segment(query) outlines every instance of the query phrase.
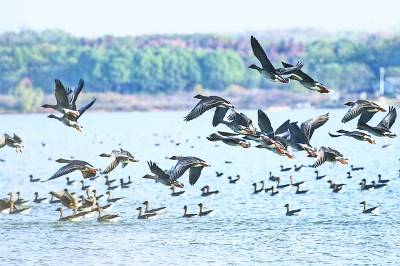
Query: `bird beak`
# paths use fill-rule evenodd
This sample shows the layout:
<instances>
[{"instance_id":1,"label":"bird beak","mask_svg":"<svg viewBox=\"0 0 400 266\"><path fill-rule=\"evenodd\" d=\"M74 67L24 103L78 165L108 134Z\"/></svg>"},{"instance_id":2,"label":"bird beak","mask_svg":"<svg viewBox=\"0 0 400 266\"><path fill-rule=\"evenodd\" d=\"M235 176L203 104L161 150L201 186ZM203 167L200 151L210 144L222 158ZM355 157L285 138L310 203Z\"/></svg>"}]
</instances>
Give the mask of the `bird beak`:
<instances>
[{"instance_id":1,"label":"bird beak","mask_svg":"<svg viewBox=\"0 0 400 266\"><path fill-rule=\"evenodd\" d=\"M346 158L338 158L337 160L341 163L345 165L348 164L348 159Z\"/></svg>"}]
</instances>

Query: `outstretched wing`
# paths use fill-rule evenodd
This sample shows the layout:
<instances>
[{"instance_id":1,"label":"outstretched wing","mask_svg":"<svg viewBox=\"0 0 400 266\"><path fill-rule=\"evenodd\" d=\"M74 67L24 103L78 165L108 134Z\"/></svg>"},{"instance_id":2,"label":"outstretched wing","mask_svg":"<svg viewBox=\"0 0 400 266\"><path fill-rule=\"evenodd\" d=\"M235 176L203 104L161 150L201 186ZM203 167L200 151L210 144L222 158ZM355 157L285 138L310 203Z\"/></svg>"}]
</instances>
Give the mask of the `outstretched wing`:
<instances>
[{"instance_id":1,"label":"outstretched wing","mask_svg":"<svg viewBox=\"0 0 400 266\"><path fill-rule=\"evenodd\" d=\"M184 121L190 121L198 117L207 111L211 109L219 106L223 101L217 98L213 97L208 97L200 100L196 105L190 112L187 116L184 117Z\"/></svg>"},{"instance_id":2,"label":"outstretched wing","mask_svg":"<svg viewBox=\"0 0 400 266\"><path fill-rule=\"evenodd\" d=\"M204 167L192 167L191 169L190 167L189 176L189 181L190 185L194 185L197 181L199 178L201 174L201 172L203 168Z\"/></svg>"},{"instance_id":3,"label":"outstretched wing","mask_svg":"<svg viewBox=\"0 0 400 266\"><path fill-rule=\"evenodd\" d=\"M95 103L96 99L96 98L94 99L89 103L83 107L79 109L79 116L75 119L77 120L81 117L83 113L87 110Z\"/></svg>"},{"instance_id":4,"label":"outstretched wing","mask_svg":"<svg viewBox=\"0 0 400 266\"><path fill-rule=\"evenodd\" d=\"M383 119L377 126L377 127L381 127L385 128L389 130L392 126L394 123L397 117L396 107L390 106L387 114Z\"/></svg>"},{"instance_id":5,"label":"outstretched wing","mask_svg":"<svg viewBox=\"0 0 400 266\"><path fill-rule=\"evenodd\" d=\"M221 123L225 116L228 110L228 108L224 107L217 107L214 114L212 124L215 127L219 124Z\"/></svg>"},{"instance_id":6,"label":"outstretched wing","mask_svg":"<svg viewBox=\"0 0 400 266\"><path fill-rule=\"evenodd\" d=\"M269 136L273 136L274 134L274 132L270 121L267 115L260 109L258 111L258 125L260 129L263 133L265 133Z\"/></svg>"},{"instance_id":7,"label":"outstretched wing","mask_svg":"<svg viewBox=\"0 0 400 266\"><path fill-rule=\"evenodd\" d=\"M329 113L327 113L306 121L301 124L301 130L308 139L310 140L312 136L314 131L326 123L329 119Z\"/></svg>"},{"instance_id":8,"label":"outstretched wing","mask_svg":"<svg viewBox=\"0 0 400 266\"><path fill-rule=\"evenodd\" d=\"M316 160L312 166L314 168L318 167L324 163L325 161L326 163L326 157L325 150L322 146L318 151Z\"/></svg>"},{"instance_id":9,"label":"outstretched wing","mask_svg":"<svg viewBox=\"0 0 400 266\"><path fill-rule=\"evenodd\" d=\"M66 88L65 88L60 80L56 79L55 80L55 97L58 105L60 105L65 108L69 108L69 104L68 95Z\"/></svg>"},{"instance_id":10,"label":"outstretched wing","mask_svg":"<svg viewBox=\"0 0 400 266\"><path fill-rule=\"evenodd\" d=\"M107 174L111 172L113 170L118 166L119 162L114 154L113 153L110 157L109 163L106 168L102 173L103 174Z\"/></svg>"},{"instance_id":11,"label":"outstretched wing","mask_svg":"<svg viewBox=\"0 0 400 266\"><path fill-rule=\"evenodd\" d=\"M365 124L371 120L371 118L378 112L372 112L364 111L361 115L359 119L357 124L359 125L361 124Z\"/></svg>"},{"instance_id":12,"label":"outstretched wing","mask_svg":"<svg viewBox=\"0 0 400 266\"><path fill-rule=\"evenodd\" d=\"M166 174L165 173L160 167L159 168L157 164L151 161L149 161L148 164L149 167L151 172L156 175L158 176L162 176Z\"/></svg>"},{"instance_id":13,"label":"outstretched wing","mask_svg":"<svg viewBox=\"0 0 400 266\"><path fill-rule=\"evenodd\" d=\"M80 79L78 83L78 86L75 88L71 104L72 109L75 110L76 110L76 102L78 97L84 86L84 80Z\"/></svg>"},{"instance_id":14,"label":"outstretched wing","mask_svg":"<svg viewBox=\"0 0 400 266\"><path fill-rule=\"evenodd\" d=\"M265 70L271 73L276 73L276 71L275 69L268 58L265 52L259 43L257 39L253 36L251 36L251 45L253 52L253 53L260 62L264 70Z\"/></svg>"},{"instance_id":15,"label":"outstretched wing","mask_svg":"<svg viewBox=\"0 0 400 266\"><path fill-rule=\"evenodd\" d=\"M42 182L46 182L50 180L55 179L59 177L70 173L76 170L80 170L80 169L84 168L84 166L80 164L78 164L70 163L60 168L53 176L48 179Z\"/></svg>"}]
</instances>

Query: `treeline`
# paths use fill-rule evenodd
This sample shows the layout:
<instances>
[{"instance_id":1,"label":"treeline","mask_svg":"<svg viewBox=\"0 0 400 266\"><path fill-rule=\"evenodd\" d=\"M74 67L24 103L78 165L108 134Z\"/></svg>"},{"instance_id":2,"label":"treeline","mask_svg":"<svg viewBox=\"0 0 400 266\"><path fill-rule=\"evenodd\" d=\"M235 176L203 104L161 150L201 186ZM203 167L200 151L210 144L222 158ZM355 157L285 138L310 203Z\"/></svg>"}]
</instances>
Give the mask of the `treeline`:
<instances>
[{"instance_id":1,"label":"treeline","mask_svg":"<svg viewBox=\"0 0 400 266\"><path fill-rule=\"evenodd\" d=\"M230 36L212 35L157 35L137 37L119 37L107 36L91 39L74 37L63 32L53 31L36 32L32 31L24 31L17 33L7 33L0 35L0 94L10 93L23 80L29 80L35 88L40 88L46 93L52 93L54 78L59 78L67 84L74 84L81 78L86 80L86 91L104 92L113 91L121 93L169 93L177 91L190 91L199 86L215 90L221 90L232 84L250 88L258 87L267 89L279 87L287 89L287 85L280 85L267 82L256 73L247 68L250 63L258 63L252 54L249 41L250 35L234 35ZM288 38L265 33L256 35L266 50L272 62L277 66L283 61L294 63L299 60L305 61L305 71L329 87L342 92L369 91L375 90L378 85L380 67L385 67L388 76L397 77L400 73L400 57L398 53L400 46L400 37L395 35L368 35L334 38L322 35L318 38L307 38L306 33L304 38ZM296 83L291 83L290 89L301 89Z\"/></svg>"}]
</instances>

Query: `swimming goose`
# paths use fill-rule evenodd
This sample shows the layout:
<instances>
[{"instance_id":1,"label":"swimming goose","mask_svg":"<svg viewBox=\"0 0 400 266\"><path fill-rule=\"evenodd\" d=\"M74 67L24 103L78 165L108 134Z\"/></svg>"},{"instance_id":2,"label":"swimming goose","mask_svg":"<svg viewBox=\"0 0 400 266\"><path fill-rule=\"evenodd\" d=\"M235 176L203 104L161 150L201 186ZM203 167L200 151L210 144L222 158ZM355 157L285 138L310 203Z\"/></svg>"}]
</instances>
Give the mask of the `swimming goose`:
<instances>
[{"instance_id":1,"label":"swimming goose","mask_svg":"<svg viewBox=\"0 0 400 266\"><path fill-rule=\"evenodd\" d=\"M104 193L108 195L107 200L108 203L111 203L109 202L113 203L121 201L125 198L122 197L112 198L111 193L110 191L106 191L108 192Z\"/></svg>"},{"instance_id":2,"label":"swimming goose","mask_svg":"<svg viewBox=\"0 0 400 266\"><path fill-rule=\"evenodd\" d=\"M330 91L326 86L315 80L307 74L302 71L301 69L296 69L289 77L289 79L298 81L298 82L306 88L313 91L316 91L320 93L329 93ZM287 68L294 67L293 65L283 62L281 62L283 66L283 67Z\"/></svg>"},{"instance_id":3,"label":"swimming goose","mask_svg":"<svg viewBox=\"0 0 400 266\"><path fill-rule=\"evenodd\" d=\"M315 170L314 173L316 174L316 178L317 180L322 179L327 176L325 175L319 175L319 171L317 170Z\"/></svg>"},{"instance_id":4,"label":"swimming goose","mask_svg":"<svg viewBox=\"0 0 400 266\"><path fill-rule=\"evenodd\" d=\"M271 192L272 193L269 195L274 196L280 193L279 192L279 191L274 189L276 188L273 186L272 185L270 189L269 189Z\"/></svg>"},{"instance_id":5,"label":"swimming goose","mask_svg":"<svg viewBox=\"0 0 400 266\"><path fill-rule=\"evenodd\" d=\"M286 209L286 216L291 216L295 215L301 211L301 209L290 210L289 204L285 204L284 206Z\"/></svg>"},{"instance_id":6,"label":"swimming goose","mask_svg":"<svg viewBox=\"0 0 400 266\"><path fill-rule=\"evenodd\" d=\"M351 165L351 171L357 171L364 170L364 167L356 167L353 165Z\"/></svg>"},{"instance_id":7,"label":"swimming goose","mask_svg":"<svg viewBox=\"0 0 400 266\"><path fill-rule=\"evenodd\" d=\"M198 204L199 208L199 212L198 216L203 217L201 216L206 216L213 212L213 210L211 210L203 211L203 204L201 203Z\"/></svg>"},{"instance_id":8,"label":"swimming goose","mask_svg":"<svg viewBox=\"0 0 400 266\"><path fill-rule=\"evenodd\" d=\"M303 67L303 63L299 62L295 67L283 68L276 69L272 64L268 58L265 52L258 41L254 36L251 36L251 45L253 53L257 59L258 59L262 66L262 68L253 64L248 67L256 70L261 74L267 79L274 82L288 83L290 81L286 78L281 76L284 75L290 74Z\"/></svg>"},{"instance_id":9,"label":"swimming goose","mask_svg":"<svg viewBox=\"0 0 400 266\"><path fill-rule=\"evenodd\" d=\"M187 213L188 208L187 207L186 205L183 207L184 211L183 217L186 218L191 218L195 216L197 216L197 214L193 214Z\"/></svg>"},{"instance_id":10,"label":"swimming goose","mask_svg":"<svg viewBox=\"0 0 400 266\"><path fill-rule=\"evenodd\" d=\"M368 132L375 136L392 138L396 137L396 134L390 131L391 128L395 121L397 117L396 107L390 106L387 114L378 124L378 125L374 127L367 124L367 123L373 116L376 112L365 112L363 113L358 121L357 128Z\"/></svg>"},{"instance_id":11,"label":"swimming goose","mask_svg":"<svg viewBox=\"0 0 400 266\"><path fill-rule=\"evenodd\" d=\"M286 168L282 165L280 165L281 170L280 171L282 172L289 171L293 168L289 167L286 167Z\"/></svg>"},{"instance_id":12,"label":"swimming goose","mask_svg":"<svg viewBox=\"0 0 400 266\"><path fill-rule=\"evenodd\" d=\"M366 180L364 177L364 180L363 178L359 184L361 186L361 190L368 190L374 188L374 185L370 184L368 184L367 185Z\"/></svg>"},{"instance_id":13,"label":"swimming goose","mask_svg":"<svg viewBox=\"0 0 400 266\"><path fill-rule=\"evenodd\" d=\"M13 195L12 192L9 192L8 194L9 198L7 204L8 204L9 214L17 214L21 213L22 214L30 212L31 208L29 207L19 207L17 208L13 199Z\"/></svg>"},{"instance_id":14,"label":"swimming goose","mask_svg":"<svg viewBox=\"0 0 400 266\"><path fill-rule=\"evenodd\" d=\"M59 159L55 161L61 163L67 163L66 165L62 167L58 170L56 172L53 176L46 180L41 182L46 182L50 180L55 179L61 176L68 174L77 170L79 170L84 178L89 178L95 176L99 170L99 169L94 168L92 165L87 162L79 160L73 160Z\"/></svg>"},{"instance_id":15,"label":"swimming goose","mask_svg":"<svg viewBox=\"0 0 400 266\"><path fill-rule=\"evenodd\" d=\"M278 177L279 176L272 175L272 173L270 170L269 175L269 180L272 181L276 181Z\"/></svg>"},{"instance_id":16,"label":"swimming goose","mask_svg":"<svg viewBox=\"0 0 400 266\"><path fill-rule=\"evenodd\" d=\"M104 196L103 194L99 195L97 195L97 190L95 189L92 190L93 195L96 199L97 200L98 200Z\"/></svg>"},{"instance_id":17,"label":"swimming goose","mask_svg":"<svg viewBox=\"0 0 400 266\"><path fill-rule=\"evenodd\" d=\"M184 116L184 121L190 121L198 117L207 111L213 108L216 108L213 118L212 124L214 127L218 125L222 121L226 114L229 109L234 109L234 106L228 101L220 97L216 96L205 96L198 94L193 98L201 99L185 118Z\"/></svg>"},{"instance_id":18,"label":"swimming goose","mask_svg":"<svg viewBox=\"0 0 400 266\"><path fill-rule=\"evenodd\" d=\"M70 178L68 177L66 177L66 181L67 181L66 185L69 186L73 185L76 181L74 180L70 180Z\"/></svg>"},{"instance_id":19,"label":"swimming goose","mask_svg":"<svg viewBox=\"0 0 400 266\"><path fill-rule=\"evenodd\" d=\"M107 174L109 173L117 167L120 162L122 166L123 169L130 162L136 162L140 161L138 160L129 152L125 150L121 149L119 151L117 150L113 150L110 154L104 153L100 154L100 157L106 157L110 158L109 163L105 169L102 173L103 174Z\"/></svg>"},{"instance_id":20,"label":"swimming goose","mask_svg":"<svg viewBox=\"0 0 400 266\"><path fill-rule=\"evenodd\" d=\"M351 107L342 119L342 123L345 123L353 119L362 114L366 113L375 113L379 111L383 112L387 111L385 109L381 107L377 104L373 102L365 100L358 100L355 102L348 102L344 105Z\"/></svg>"},{"instance_id":21,"label":"swimming goose","mask_svg":"<svg viewBox=\"0 0 400 266\"><path fill-rule=\"evenodd\" d=\"M294 176L291 175L290 178L290 185L293 186L299 186L305 183L305 181L302 181L294 183Z\"/></svg>"},{"instance_id":22,"label":"swimming goose","mask_svg":"<svg viewBox=\"0 0 400 266\"><path fill-rule=\"evenodd\" d=\"M363 201L359 203L363 205L363 212L361 213L368 214L378 215L379 214L379 210L380 206L379 205L374 207L368 208L367 207L367 202L365 201Z\"/></svg>"},{"instance_id":23,"label":"swimming goose","mask_svg":"<svg viewBox=\"0 0 400 266\"><path fill-rule=\"evenodd\" d=\"M110 180L108 175L106 175L104 176L105 180L105 183L104 184L108 186L109 185L110 185L116 181L116 179L114 179Z\"/></svg>"},{"instance_id":24,"label":"swimming goose","mask_svg":"<svg viewBox=\"0 0 400 266\"><path fill-rule=\"evenodd\" d=\"M345 185L340 186L337 184L333 184L332 192L337 193L345 192L344 191Z\"/></svg>"},{"instance_id":25,"label":"swimming goose","mask_svg":"<svg viewBox=\"0 0 400 266\"><path fill-rule=\"evenodd\" d=\"M357 140L364 141L365 141L371 144L376 144L375 140L371 137L371 135L364 133L360 131L349 131L341 129L336 132L340 134L336 134L328 133L331 137L338 137L345 136L353 138Z\"/></svg>"},{"instance_id":26,"label":"swimming goose","mask_svg":"<svg viewBox=\"0 0 400 266\"><path fill-rule=\"evenodd\" d=\"M334 163L338 161L339 162L342 164L348 164L348 159L343 157L343 155L339 152L329 147L327 148L322 146L318 151L318 154L315 163L311 166L315 168L318 167L327 161L330 162Z\"/></svg>"},{"instance_id":27,"label":"swimming goose","mask_svg":"<svg viewBox=\"0 0 400 266\"><path fill-rule=\"evenodd\" d=\"M252 120L243 113L240 113L233 110L227 118L228 119L227 121L223 119L220 123L224 124L228 127L234 132L238 134L243 134L245 135L250 134L254 134L256 133L256 129L254 127L252 123Z\"/></svg>"},{"instance_id":28,"label":"swimming goose","mask_svg":"<svg viewBox=\"0 0 400 266\"><path fill-rule=\"evenodd\" d=\"M79 219L79 218L72 216L74 215L66 216L62 216L64 215L63 212L63 208L61 207L57 208L56 211L60 212L59 222L60 221L75 221Z\"/></svg>"},{"instance_id":29,"label":"swimming goose","mask_svg":"<svg viewBox=\"0 0 400 266\"><path fill-rule=\"evenodd\" d=\"M260 182L262 185L263 186L259 189L257 189L257 185L258 184L254 183L252 185L254 188L253 194L257 194L264 190L264 185L265 187L264 181L260 181Z\"/></svg>"},{"instance_id":30,"label":"swimming goose","mask_svg":"<svg viewBox=\"0 0 400 266\"><path fill-rule=\"evenodd\" d=\"M39 198L39 196L38 192L36 192L34 193L35 197L33 201L35 203L42 203L42 202L47 200L48 199L47 197Z\"/></svg>"},{"instance_id":31,"label":"swimming goose","mask_svg":"<svg viewBox=\"0 0 400 266\"><path fill-rule=\"evenodd\" d=\"M335 185L340 187L345 186L347 185L345 184L337 184L332 181L333 180L328 180L327 183L329 183L329 188L333 189Z\"/></svg>"},{"instance_id":32,"label":"swimming goose","mask_svg":"<svg viewBox=\"0 0 400 266\"><path fill-rule=\"evenodd\" d=\"M28 200L24 200L24 199L20 197L20 192L18 191L16 192L17 198L14 202L15 205L23 205L29 202Z\"/></svg>"},{"instance_id":33,"label":"swimming goose","mask_svg":"<svg viewBox=\"0 0 400 266\"><path fill-rule=\"evenodd\" d=\"M382 179L381 174L378 174L378 183L380 183L384 184L390 182L390 180Z\"/></svg>"},{"instance_id":34,"label":"swimming goose","mask_svg":"<svg viewBox=\"0 0 400 266\"><path fill-rule=\"evenodd\" d=\"M38 178L34 179L32 174L29 175L30 181L31 182L39 182L40 180L40 178Z\"/></svg>"},{"instance_id":35,"label":"swimming goose","mask_svg":"<svg viewBox=\"0 0 400 266\"><path fill-rule=\"evenodd\" d=\"M296 190L295 194L305 194L309 192L309 190L300 190L300 185L298 185L297 187L296 185Z\"/></svg>"},{"instance_id":36,"label":"swimming goose","mask_svg":"<svg viewBox=\"0 0 400 266\"><path fill-rule=\"evenodd\" d=\"M281 185L280 183L281 179L279 176L276 181L277 181L277 186L275 186L279 189L286 188L286 187L290 187L290 184L285 184Z\"/></svg>"},{"instance_id":37,"label":"swimming goose","mask_svg":"<svg viewBox=\"0 0 400 266\"><path fill-rule=\"evenodd\" d=\"M124 182L123 178L120 178L120 186L122 189L126 188L130 188L130 186L126 183Z\"/></svg>"},{"instance_id":38,"label":"swimming goose","mask_svg":"<svg viewBox=\"0 0 400 266\"><path fill-rule=\"evenodd\" d=\"M84 191L85 191L90 188L90 185L86 185L84 184L84 180L80 180L79 182L81 183L81 190Z\"/></svg>"},{"instance_id":39,"label":"swimming goose","mask_svg":"<svg viewBox=\"0 0 400 266\"><path fill-rule=\"evenodd\" d=\"M145 204L145 208L144 212L147 213L156 213L158 214L163 213L165 212L167 207L163 207L157 208L149 209L149 202L147 200L142 203L144 206Z\"/></svg>"},{"instance_id":40,"label":"swimming goose","mask_svg":"<svg viewBox=\"0 0 400 266\"><path fill-rule=\"evenodd\" d=\"M171 195L172 196L180 196L185 194L186 192L182 190L183 191L175 191L175 186L171 186L170 189L172 190Z\"/></svg>"},{"instance_id":41,"label":"swimming goose","mask_svg":"<svg viewBox=\"0 0 400 266\"><path fill-rule=\"evenodd\" d=\"M216 176L219 177L223 175L222 171L221 173L217 171L216 172Z\"/></svg>"},{"instance_id":42,"label":"swimming goose","mask_svg":"<svg viewBox=\"0 0 400 266\"><path fill-rule=\"evenodd\" d=\"M236 175L236 178L234 179L232 179L232 176L227 177L227 178L229 181L229 183L234 184L241 179L240 175Z\"/></svg>"},{"instance_id":43,"label":"swimming goose","mask_svg":"<svg viewBox=\"0 0 400 266\"><path fill-rule=\"evenodd\" d=\"M381 183L376 183L376 181L372 180L374 181L371 181L372 186L373 184L374 189L376 189L383 188L387 186L387 184Z\"/></svg>"},{"instance_id":44,"label":"swimming goose","mask_svg":"<svg viewBox=\"0 0 400 266\"><path fill-rule=\"evenodd\" d=\"M200 177L202 168L211 166L203 160L198 158L189 156L185 157L177 156L173 156L172 159L178 160L175 166L168 171L164 171L160 168L154 163L150 161L148 164L151 171L154 175L146 175L142 178L157 180L156 181L168 186L172 186L171 185L182 188L184 185L177 180L189 169L189 184L194 185Z\"/></svg>"},{"instance_id":45,"label":"swimming goose","mask_svg":"<svg viewBox=\"0 0 400 266\"><path fill-rule=\"evenodd\" d=\"M210 187L208 185L204 186L202 189L201 187L202 194L200 195L204 197L216 194L220 193L219 192L219 190L211 191L210 192Z\"/></svg>"},{"instance_id":46,"label":"swimming goose","mask_svg":"<svg viewBox=\"0 0 400 266\"><path fill-rule=\"evenodd\" d=\"M298 166L295 164L294 167L295 172L297 172L301 171L301 170L305 165L302 164Z\"/></svg>"},{"instance_id":47,"label":"swimming goose","mask_svg":"<svg viewBox=\"0 0 400 266\"><path fill-rule=\"evenodd\" d=\"M117 214L111 214L101 215L101 211L103 211L104 210L100 207L97 207L96 210L98 212L98 216L97 221L100 222L114 222L119 220L120 218L121 217Z\"/></svg>"},{"instance_id":48,"label":"swimming goose","mask_svg":"<svg viewBox=\"0 0 400 266\"><path fill-rule=\"evenodd\" d=\"M64 206L73 210L74 212L75 215L79 206L78 201L75 196L71 195L68 191L69 190L63 190L65 191L55 192L52 191L49 193L58 199L59 199Z\"/></svg>"},{"instance_id":49,"label":"swimming goose","mask_svg":"<svg viewBox=\"0 0 400 266\"><path fill-rule=\"evenodd\" d=\"M8 146L12 148L15 148L17 154L18 153L22 153L22 150L24 147L23 143L22 145L22 140L19 136L14 133L12 138L10 135L9 135L5 133L4 135L0 137L0 148L3 148L4 146Z\"/></svg>"},{"instance_id":50,"label":"swimming goose","mask_svg":"<svg viewBox=\"0 0 400 266\"><path fill-rule=\"evenodd\" d=\"M137 207L139 208L135 209L139 211L138 217L136 218L141 219L149 219L154 217L158 214L156 213L143 213L143 211L142 207Z\"/></svg>"},{"instance_id":51,"label":"swimming goose","mask_svg":"<svg viewBox=\"0 0 400 266\"><path fill-rule=\"evenodd\" d=\"M230 136L223 136L216 133L214 133L208 136L207 135L207 140L214 142L217 141L221 141L226 144L232 146L240 146L244 148L249 148L251 145L248 141L238 138ZM220 133L227 134L224 132L218 132Z\"/></svg>"}]
</instances>

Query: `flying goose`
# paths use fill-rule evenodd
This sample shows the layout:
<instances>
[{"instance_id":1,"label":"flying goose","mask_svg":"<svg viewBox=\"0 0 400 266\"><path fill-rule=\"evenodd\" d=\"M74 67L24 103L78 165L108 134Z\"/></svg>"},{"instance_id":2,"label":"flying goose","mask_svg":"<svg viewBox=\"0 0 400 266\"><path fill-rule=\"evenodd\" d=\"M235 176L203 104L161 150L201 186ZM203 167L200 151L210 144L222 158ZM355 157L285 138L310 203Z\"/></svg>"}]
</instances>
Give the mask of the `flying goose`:
<instances>
[{"instance_id":1,"label":"flying goose","mask_svg":"<svg viewBox=\"0 0 400 266\"><path fill-rule=\"evenodd\" d=\"M390 106L387 115L382 119L378 125L374 127L367 124L367 123L373 116L376 112L364 112L361 116L358 121L357 128L368 132L375 136L392 138L396 137L396 134L390 131L391 128L395 121L397 117L396 107Z\"/></svg>"},{"instance_id":2,"label":"flying goose","mask_svg":"<svg viewBox=\"0 0 400 266\"><path fill-rule=\"evenodd\" d=\"M375 113L379 111L383 112L387 111L385 109L381 107L377 104L373 102L365 100L358 100L355 102L349 102L345 103L346 106L350 106L350 108L342 119L342 123L345 123L351 120L364 113Z\"/></svg>"},{"instance_id":3,"label":"flying goose","mask_svg":"<svg viewBox=\"0 0 400 266\"><path fill-rule=\"evenodd\" d=\"M101 174L107 174L109 173L117 167L120 162L123 168L130 162L136 162L140 161L138 160L129 152L121 148L120 150L113 150L110 154L104 153L100 154L100 157L106 157L110 158L109 163L105 169Z\"/></svg>"},{"instance_id":4,"label":"flying goose","mask_svg":"<svg viewBox=\"0 0 400 266\"><path fill-rule=\"evenodd\" d=\"M341 129L336 132L340 134L336 134L328 133L331 137L338 137L345 136L353 138L357 140L364 141L365 141L371 144L376 144L375 140L371 137L371 135L364 133L360 131L349 131Z\"/></svg>"},{"instance_id":5,"label":"flying goose","mask_svg":"<svg viewBox=\"0 0 400 266\"><path fill-rule=\"evenodd\" d=\"M318 151L316 160L314 164L311 166L315 168L318 167L327 161L330 162L334 162L338 161L342 164L348 164L348 159L343 157L343 156L340 152L329 147L323 147L322 145Z\"/></svg>"},{"instance_id":6,"label":"flying goose","mask_svg":"<svg viewBox=\"0 0 400 266\"><path fill-rule=\"evenodd\" d=\"M22 153L22 148L23 150L24 146L22 143L22 139L19 136L14 133L12 138L10 135L9 135L5 133L4 135L0 137L0 148L4 148L2 147L7 146L14 148L15 148L17 153Z\"/></svg>"},{"instance_id":7,"label":"flying goose","mask_svg":"<svg viewBox=\"0 0 400 266\"><path fill-rule=\"evenodd\" d=\"M66 163L66 165L62 167L58 170L56 172L53 176L46 180L40 182L46 182L50 180L55 179L61 176L68 174L77 170L79 170L84 178L88 178L92 177L96 175L99 169L94 168L92 165L87 162L79 160L73 160L59 159L55 161L61 163Z\"/></svg>"},{"instance_id":8,"label":"flying goose","mask_svg":"<svg viewBox=\"0 0 400 266\"><path fill-rule=\"evenodd\" d=\"M223 132L217 132L220 134L214 133L210 134L212 135L207 136L207 140L214 142L219 141L221 141L226 144L232 146L239 146L243 148L248 148L252 145L247 141L236 137L230 136L222 136L224 135L228 135L231 133Z\"/></svg>"}]
</instances>

